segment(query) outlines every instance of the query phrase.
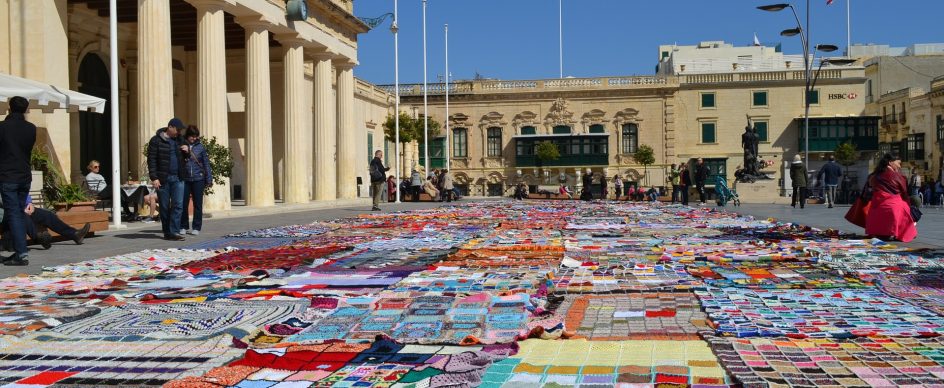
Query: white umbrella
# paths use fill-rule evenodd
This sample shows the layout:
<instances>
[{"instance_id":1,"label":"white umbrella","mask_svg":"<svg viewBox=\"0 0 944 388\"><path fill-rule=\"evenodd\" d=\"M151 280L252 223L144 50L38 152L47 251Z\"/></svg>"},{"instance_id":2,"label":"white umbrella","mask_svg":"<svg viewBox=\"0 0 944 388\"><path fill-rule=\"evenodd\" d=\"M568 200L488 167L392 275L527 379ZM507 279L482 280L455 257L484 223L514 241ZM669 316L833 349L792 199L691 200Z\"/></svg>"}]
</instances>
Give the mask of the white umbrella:
<instances>
[{"instance_id":1,"label":"white umbrella","mask_svg":"<svg viewBox=\"0 0 944 388\"><path fill-rule=\"evenodd\" d=\"M6 74L0 73L0 113L6 113L9 99L15 96L20 96L30 100L30 108L39 108L46 112L50 112L55 109L66 109L71 112L80 111L88 111L102 114L107 100L85 94L36 81Z\"/></svg>"}]
</instances>

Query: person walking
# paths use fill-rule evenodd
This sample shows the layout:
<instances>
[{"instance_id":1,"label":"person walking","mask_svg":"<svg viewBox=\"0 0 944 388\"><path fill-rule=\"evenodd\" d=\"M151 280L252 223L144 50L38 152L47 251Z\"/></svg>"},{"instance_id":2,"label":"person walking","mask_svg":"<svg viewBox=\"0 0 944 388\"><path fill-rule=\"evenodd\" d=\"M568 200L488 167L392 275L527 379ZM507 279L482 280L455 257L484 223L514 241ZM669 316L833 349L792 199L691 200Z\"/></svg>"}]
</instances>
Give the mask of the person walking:
<instances>
[{"instance_id":1,"label":"person walking","mask_svg":"<svg viewBox=\"0 0 944 388\"><path fill-rule=\"evenodd\" d=\"M834 155L828 155L828 161L819 171L816 178L826 186L825 195L828 206L828 208L834 208L836 190L842 176L842 169L836 161Z\"/></svg>"},{"instance_id":2,"label":"person walking","mask_svg":"<svg viewBox=\"0 0 944 388\"><path fill-rule=\"evenodd\" d=\"M695 187L698 192L699 196L700 204L703 205L706 203L706 197L705 186L709 173L709 171L707 167L704 163L702 158L698 158L696 163L695 174Z\"/></svg>"},{"instance_id":3,"label":"person walking","mask_svg":"<svg viewBox=\"0 0 944 388\"><path fill-rule=\"evenodd\" d=\"M583 186L581 194L580 199L584 201L592 201L592 194L591 187L592 183L593 175L590 169L587 169L586 174L582 178L582 186Z\"/></svg>"},{"instance_id":4,"label":"person walking","mask_svg":"<svg viewBox=\"0 0 944 388\"><path fill-rule=\"evenodd\" d=\"M680 174L678 170L677 165L675 163L671 164L669 173L667 175L668 180L672 188L672 196L671 203L675 203L680 201Z\"/></svg>"},{"instance_id":5,"label":"person walking","mask_svg":"<svg viewBox=\"0 0 944 388\"><path fill-rule=\"evenodd\" d=\"M618 174L616 175L615 175L613 179L614 183L615 199L618 202L623 192L623 184L621 176Z\"/></svg>"},{"instance_id":6,"label":"person walking","mask_svg":"<svg viewBox=\"0 0 944 388\"><path fill-rule=\"evenodd\" d=\"M896 155L885 154L869 177L868 182L872 190L869 209L866 216L865 229L866 234L881 238L909 242L917 236L916 221L912 216L905 177L900 173L901 161Z\"/></svg>"},{"instance_id":7,"label":"person walking","mask_svg":"<svg viewBox=\"0 0 944 388\"><path fill-rule=\"evenodd\" d=\"M411 194L413 202L419 202L421 190L423 184L423 180L421 175L414 167L411 172L410 185L411 190Z\"/></svg>"},{"instance_id":8,"label":"person walking","mask_svg":"<svg viewBox=\"0 0 944 388\"><path fill-rule=\"evenodd\" d=\"M792 186L793 190L792 195L791 206L795 208L798 202L802 210L805 206L807 194L807 172L806 167L803 163L800 155L795 155L792 163L790 167L790 175L792 182Z\"/></svg>"},{"instance_id":9,"label":"person walking","mask_svg":"<svg viewBox=\"0 0 944 388\"><path fill-rule=\"evenodd\" d=\"M374 158L370 161L369 170L373 199L373 204L372 211L379 211L382 209L379 206L384 190L386 172L390 169L384 166L382 161L383 151L377 150L374 154Z\"/></svg>"},{"instance_id":10,"label":"person walking","mask_svg":"<svg viewBox=\"0 0 944 388\"><path fill-rule=\"evenodd\" d=\"M182 212L180 220L181 230L180 234L188 233L192 235L199 235L202 228L203 208L203 199L205 188L212 187L212 171L207 150L200 140L200 131L195 125L187 126L185 137L185 144L189 145L189 152L183 152L184 161L182 177L184 188L182 207ZM192 229L189 221L188 204L192 197L193 204L193 216Z\"/></svg>"},{"instance_id":11,"label":"person walking","mask_svg":"<svg viewBox=\"0 0 944 388\"><path fill-rule=\"evenodd\" d=\"M607 184L608 186L607 177L605 173L605 172L606 171L602 172L599 179L600 179L600 184L601 190L600 199L602 200L606 200L608 196L608 191Z\"/></svg>"},{"instance_id":12,"label":"person walking","mask_svg":"<svg viewBox=\"0 0 944 388\"><path fill-rule=\"evenodd\" d=\"M29 194L32 178L30 160L31 152L36 140L36 126L25 119L25 114L29 107L29 101L21 96L14 96L9 99L8 103L10 112L0 124L0 199L2 199L4 212L3 221L9 228L12 234L14 252L11 256L3 258L3 265L20 266L28 265L28 250L26 242L26 217L23 206Z\"/></svg>"},{"instance_id":13,"label":"person walking","mask_svg":"<svg viewBox=\"0 0 944 388\"><path fill-rule=\"evenodd\" d=\"M679 172L679 182L680 200L682 204L687 206L689 202L689 188L692 184L692 179L688 169L688 165L684 163L680 165Z\"/></svg>"},{"instance_id":14,"label":"person walking","mask_svg":"<svg viewBox=\"0 0 944 388\"><path fill-rule=\"evenodd\" d=\"M453 198L455 197L453 176L452 176L447 169L443 169L441 174L442 198L440 201L441 203L444 199L447 202L452 202Z\"/></svg>"},{"instance_id":15,"label":"person walking","mask_svg":"<svg viewBox=\"0 0 944 388\"><path fill-rule=\"evenodd\" d=\"M147 151L147 160L149 176L153 186L157 191L162 226L163 238L167 240L180 241L186 239L181 233L180 219L182 215L184 184L180 177L183 167L183 154L189 151L189 146L178 140L179 132L185 128L181 120L173 117L168 123L167 127L159 129L155 135L149 140Z\"/></svg>"}]
</instances>

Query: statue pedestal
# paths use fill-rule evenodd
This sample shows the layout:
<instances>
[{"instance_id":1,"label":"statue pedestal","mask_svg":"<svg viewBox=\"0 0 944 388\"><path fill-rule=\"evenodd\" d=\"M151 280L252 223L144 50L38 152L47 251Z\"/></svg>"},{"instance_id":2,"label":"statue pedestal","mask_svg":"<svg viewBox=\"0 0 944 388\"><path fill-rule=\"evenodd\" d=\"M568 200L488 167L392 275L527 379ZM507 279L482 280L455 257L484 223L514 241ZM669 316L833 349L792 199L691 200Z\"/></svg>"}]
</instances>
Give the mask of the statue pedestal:
<instances>
[{"instance_id":1,"label":"statue pedestal","mask_svg":"<svg viewBox=\"0 0 944 388\"><path fill-rule=\"evenodd\" d=\"M767 180L758 180L753 183L741 182L736 182L733 187L736 191L742 203L763 204L790 204L791 197L780 197L780 187L777 180L773 179Z\"/></svg>"}]
</instances>

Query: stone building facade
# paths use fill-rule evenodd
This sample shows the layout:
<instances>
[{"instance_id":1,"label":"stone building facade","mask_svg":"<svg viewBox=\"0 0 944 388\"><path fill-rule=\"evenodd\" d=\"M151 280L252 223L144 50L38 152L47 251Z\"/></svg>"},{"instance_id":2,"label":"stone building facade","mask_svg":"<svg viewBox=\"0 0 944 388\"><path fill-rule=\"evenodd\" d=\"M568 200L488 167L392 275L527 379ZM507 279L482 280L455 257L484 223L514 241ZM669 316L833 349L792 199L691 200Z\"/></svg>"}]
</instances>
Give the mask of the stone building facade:
<instances>
[{"instance_id":1,"label":"stone building facade","mask_svg":"<svg viewBox=\"0 0 944 388\"><path fill-rule=\"evenodd\" d=\"M120 168L122 179L146 177L142 147L172 116L199 127L205 137L214 137L231 148L236 164L231 181L207 200L207 209L228 209L232 199L244 199L249 206L269 206L279 199L292 203L355 198L358 192L357 177L367 180L367 150L383 148L383 136L370 136L370 129L382 122L393 100L386 92L353 77L353 68L357 63L357 36L370 28L353 15L353 2L345 0L304 0L309 12L305 20L289 20L285 0L118 0L119 102L109 102L104 116L91 113L31 113L29 118L40 127L39 145L56 159L62 170L76 182L85 172L84 167L91 158L101 160L105 171L110 171L110 122L107 115L113 105L120 109ZM109 98L108 0L0 0L0 72L102 97Z\"/></svg>"},{"instance_id":2,"label":"stone building facade","mask_svg":"<svg viewBox=\"0 0 944 388\"><path fill-rule=\"evenodd\" d=\"M688 163L699 157L706 159L713 175L724 175L730 181L743 156L740 141L748 117L761 131L760 157L774 163L769 170L777 179L781 178L783 161L802 151L801 131L804 111L804 71L789 68L775 71L732 71L720 73L508 81L478 80L450 84L449 117L445 117L445 84L429 85L429 116L450 126L449 167L462 187L473 195L500 195L519 180L534 186L564 183L575 187L587 169L611 177L618 174L631 181L650 186L665 186L665 170L671 163ZM811 100L811 168L815 168L841 141L854 141L862 151L876 151L878 118L864 115L863 87L865 80L862 66L828 67L821 69ZM539 166L533 155L533 143L545 140L557 143L562 158ZM423 110L422 85L401 85L402 111ZM634 161L633 154L643 143L655 149L655 164L643 167ZM432 152L431 168L446 167L445 152ZM431 152L445 146L445 137L431 139ZM425 164L421 153L404 164Z\"/></svg>"}]
</instances>

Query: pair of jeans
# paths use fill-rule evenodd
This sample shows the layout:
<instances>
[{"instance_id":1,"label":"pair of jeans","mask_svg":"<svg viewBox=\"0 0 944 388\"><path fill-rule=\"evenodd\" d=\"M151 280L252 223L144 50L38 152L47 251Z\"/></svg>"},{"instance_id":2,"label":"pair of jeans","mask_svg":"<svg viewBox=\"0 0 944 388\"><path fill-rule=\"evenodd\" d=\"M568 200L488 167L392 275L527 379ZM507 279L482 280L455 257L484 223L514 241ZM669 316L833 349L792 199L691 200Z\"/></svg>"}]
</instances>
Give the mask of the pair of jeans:
<instances>
[{"instance_id":1,"label":"pair of jeans","mask_svg":"<svg viewBox=\"0 0 944 388\"><path fill-rule=\"evenodd\" d=\"M699 197L701 203L705 203L706 201L706 195L704 183L696 183L696 190L698 191Z\"/></svg>"},{"instance_id":2,"label":"pair of jeans","mask_svg":"<svg viewBox=\"0 0 944 388\"><path fill-rule=\"evenodd\" d=\"M23 257L27 256L28 250L26 242L26 216L24 209L26 198L29 194L30 184L30 180L25 182L0 182L0 199L2 199L4 211L3 222L7 227L12 235L13 246L17 257Z\"/></svg>"},{"instance_id":3,"label":"pair of jeans","mask_svg":"<svg viewBox=\"0 0 944 388\"><path fill-rule=\"evenodd\" d=\"M680 186L681 203L684 205L688 205L689 201L689 190L688 186Z\"/></svg>"},{"instance_id":4,"label":"pair of jeans","mask_svg":"<svg viewBox=\"0 0 944 388\"><path fill-rule=\"evenodd\" d=\"M182 206L184 190L184 184L177 176L169 175L165 180L161 182L161 186L157 191L163 235L167 238L178 235L181 229L180 221L182 213Z\"/></svg>"},{"instance_id":5,"label":"pair of jeans","mask_svg":"<svg viewBox=\"0 0 944 388\"><path fill-rule=\"evenodd\" d=\"M801 208L805 207L807 196L807 187L793 187L791 206L795 206L799 202Z\"/></svg>"},{"instance_id":6,"label":"pair of jeans","mask_svg":"<svg viewBox=\"0 0 944 388\"><path fill-rule=\"evenodd\" d=\"M37 237L37 228L47 228L52 230L62 236L74 240L77 230L66 224L52 212L41 208L34 208L34 211L30 217L30 221L26 223L26 234L35 240Z\"/></svg>"},{"instance_id":7,"label":"pair of jeans","mask_svg":"<svg viewBox=\"0 0 944 388\"><path fill-rule=\"evenodd\" d=\"M836 193L837 185L826 185L826 190L825 195L827 203L829 206L833 206L835 202L835 197Z\"/></svg>"},{"instance_id":8,"label":"pair of jeans","mask_svg":"<svg viewBox=\"0 0 944 388\"><path fill-rule=\"evenodd\" d=\"M672 198L671 202L674 203L679 202L681 193L679 185L673 185L672 188Z\"/></svg>"},{"instance_id":9,"label":"pair of jeans","mask_svg":"<svg viewBox=\"0 0 944 388\"><path fill-rule=\"evenodd\" d=\"M192 197L193 203L193 216L192 229L198 231L202 230L203 202L204 191L206 183L203 179L196 181L183 181L184 188L182 206L182 214L180 218L180 224L182 229L190 229L189 215L187 204Z\"/></svg>"}]
</instances>

